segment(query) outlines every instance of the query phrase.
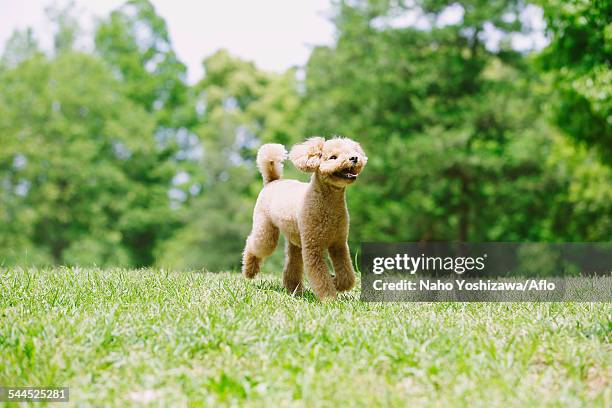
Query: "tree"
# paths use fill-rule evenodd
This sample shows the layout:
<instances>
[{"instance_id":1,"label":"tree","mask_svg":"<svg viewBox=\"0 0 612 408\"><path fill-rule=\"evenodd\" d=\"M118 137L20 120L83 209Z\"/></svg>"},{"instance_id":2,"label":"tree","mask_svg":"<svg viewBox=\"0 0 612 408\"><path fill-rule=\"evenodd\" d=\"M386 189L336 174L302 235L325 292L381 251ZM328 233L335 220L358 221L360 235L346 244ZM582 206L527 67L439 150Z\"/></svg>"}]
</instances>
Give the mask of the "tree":
<instances>
[{"instance_id":1,"label":"tree","mask_svg":"<svg viewBox=\"0 0 612 408\"><path fill-rule=\"evenodd\" d=\"M45 9L46 14L48 18L53 24L55 29L54 40L54 51L57 53L74 50L77 39L81 31L75 11L74 1L71 0L62 5L55 3Z\"/></svg>"},{"instance_id":2,"label":"tree","mask_svg":"<svg viewBox=\"0 0 612 408\"><path fill-rule=\"evenodd\" d=\"M6 43L0 61L0 70L2 67L9 68L13 68L23 61L32 57L41 52L39 48L38 43L34 36L32 28L26 28L28 29L14 31Z\"/></svg>"},{"instance_id":3,"label":"tree","mask_svg":"<svg viewBox=\"0 0 612 408\"><path fill-rule=\"evenodd\" d=\"M198 147L193 144L194 136L192 130L196 123L196 112L191 92L186 82L186 67L178 58L172 46L165 21L157 13L149 0L130 0L110 14L108 18L99 22L95 34L96 53L111 67L128 98L152 115L155 120L153 132L158 149L152 152L155 161L175 177L191 169L192 164L188 159ZM143 247L143 257L138 263L148 265L154 262L153 255L161 241L179 227L180 211L176 209L169 211L162 211L167 217L162 229L160 225L161 219L156 217L161 214L144 211L140 214L138 222L132 223L124 238L134 246ZM182 186L167 185L166 188L172 193L188 194L188 191L180 191ZM171 205L178 206L175 194Z\"/></svg>"},{"instance_id":4,"label":"tree","mask_svg":"<svg viewBox=\"0 0 612 408\"><path fill-rule=\"evenodd\" d=\"M130 231L145 224L158 229L157 234L163 235L163 228L169 218L167 191L172 173L155 159L154 121L144 110L134 105L122 92L121 87L104 64L94 57L66 50L51 60L39 55L23 62L13 69L0 73L0 115L3 119L0 125L0 179L2 183L2 232L1 258L23 260L25 249L37 254L36 259L25 259L29 262L42 262L109 265L142 265L150 263L149 243L128 241Z\"/></svg>"},{"instance_id":5,"label":"tree","mask_svg":"<svg viewBox=\"0 0 612 408\"><path fill-rule=\"evenodd\" d=\"M530 96L535 77L520 54L512 50L507 39L501 41L498 49L486 48L485 30L492 27L506 37L522 28L517 17L522 3L515 1L440 1L402 2L357 1L340 3L335 21L339 33L336 46L315 49L306 68L306 123L309 134L341 134L361 140L371 159L359 186L348 194L352 218L360 228L352 232L353 240L512 240L541 238L539 219L546 215L546 194L558 187L559 181L546 175L543 163L551 144L535 100ZM398 26L392 21L398 16L420 16L417 24ZM452 8L460 17L449 23L440 17Z\"/></svg>"},{"instance_id":6,"label":"tree","mask_svg":"<svg viewBox=\"0 0 612 408\"><path fill-rule=\"evenodd\" d=\"M192 198L185 212L184 227L159 250L159 264L184 268L197 268L203 266L210 270L219 270L238 266L246 237L250 231L252 211L262 183L254 164L256 150L263 143L272 141L290 144L297 139L299 130L297 112L300 103L293 71L281 75L262 72L251 63L233 57L222 49L204 60L205 76L194 88L201 114L194 131L198 136L203 152L189 176L191 187L197 186L197 194Z\"/></svg>"},{"instance_id":7,"label":"tree","mask_svg":"<svg viewBox=\"0 0 612 408\"><path fill-rule=\"evenodd\" d=\"M553 76L553 103L555 123L568 135L578 141L594 147L599 151L607 164L612 163L612 58L612 27L609 22L612 11L612 3L604 0L589 1L585 0L543 0L538 2L543 6L548 29L551 35L551 43L540 55L540 66Z\"/></svg>"},{"instance_id":8,"label":"tree","mask_svg":"<svg viewBox=\"0 0 612 408\"><path fill-rule=\"evenodd\" d=\"M127 96L148 111L155 114L159 128L174 128L185 126L185 122L189 122L190 115L182 109L187 106L188 96L188 87L186 83L186 67L178 58L172 47L165 22L157 13L149 0L130 0L118 9L112 12L108 18L99 23L95 35L96 51L115 71L125 87Z\"/></svg>"}]
</instances>

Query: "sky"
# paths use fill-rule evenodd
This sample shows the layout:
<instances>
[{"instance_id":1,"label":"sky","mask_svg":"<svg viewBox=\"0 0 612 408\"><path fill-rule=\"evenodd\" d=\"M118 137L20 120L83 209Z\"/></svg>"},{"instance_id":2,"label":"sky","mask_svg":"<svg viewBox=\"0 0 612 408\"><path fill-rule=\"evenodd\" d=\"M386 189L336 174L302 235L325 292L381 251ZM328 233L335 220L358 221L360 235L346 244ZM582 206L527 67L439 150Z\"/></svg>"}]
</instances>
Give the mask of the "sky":
<instances>
[{"instance_id":1,"label":"sky","mask_svg":"<svg viewBox=\"0 0 612 408\"><path fill-rule=\"evenodd\" d=\"M187 65L189 82L193 83L202 78L203 71L201 63L204 57L209 56L220 48L226 48L234 55L255 62L258 67L265 70L281 72L292 66L305 64L314 45L331 45L334 40L334 27L330 21L331 6L328 0L151 0L157 11L166 21L173 46L179 57ZM45 8L54 3L54 0L0 0L0 48L15 30L32 27L43 49L52 49L52 28L45 15ZM523 12L520 19L535 31L527 35L518 33L512 36L512 44L515 49L525 51L542 49L548 42L544 34L545 27L541 9L530 5ZM78 17L86 38L91 38L95 19L104 17L112 10L123 4L125 0L74 0ZM386 18L374 24L398 27L410 25L426 30L428 24L419 13L408 12L399 16ZM456 4L447 8L436 23L440 25L453 24L461 21L464 12L460 5ZM485 45L490 49L497 49L502 34L490 25L484 27ZM66 4L68 0L59 0L59 4Z\"/></svg>"},{"instance_id":2,"label":"sky","mask_svg":"<svg viewBox=\"0 0 612 408\"><path fill-rule=\"evenodd\" d=\"M221 48L226 48L233 54L255 62L259 68L279 72L295 65L304 65L314 45L333 43L334 28L329 19L331 8L328 0L202 0L198 1L178 0L152 0L157 11L166 21L173 46L179 57L188 66L188 77L191 83L202 77L201 60ZM37 38L44 48L50 48L52 41L52 29L45 16L45 8L54 2L50 0L0 0L0 43L2 47L15 29L33 28ZM95 17L103 17L122 4L125 0L76 0L77 14L86 34L92 31Z\"/></svg>"}]
</instances>

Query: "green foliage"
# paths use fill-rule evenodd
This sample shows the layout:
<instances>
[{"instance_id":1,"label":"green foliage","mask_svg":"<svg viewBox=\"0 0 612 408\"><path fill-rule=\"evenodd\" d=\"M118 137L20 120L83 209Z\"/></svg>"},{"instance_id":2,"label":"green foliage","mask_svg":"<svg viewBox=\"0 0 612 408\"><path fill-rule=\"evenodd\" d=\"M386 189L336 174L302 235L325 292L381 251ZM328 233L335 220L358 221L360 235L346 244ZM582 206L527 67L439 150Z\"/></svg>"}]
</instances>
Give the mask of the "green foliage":
<instances>
[{"instance_id":1,"label":"green foliage","mask_svg":"<svg viewBox=\"0 0 612 408\"><path fill-rule=\"evenodd\" d=\"M4 47L0 61L0 70L3 68L13 68L23 61L33 57L35 55L40 52L38 45L31 28L23 30L16 30L7 41Z\"/></svg>"},{"instance_id":2,"label":"green foliage","mask_svg":"<svg viewBox=\"0 0 612 408\"><path fill-rule=\"evenodd\" d=\"M560 135L556 135L554 148L547 162L551 173L556 174L563 182L563 188L549 198L551 212L548 218L549 228L555 232L557 236L568 242L589 241L606 241L612 237L612 206L612 168L602 163L595 151L576 145ZM553 236L548 240L554 240Z\"/></svg>"},{"instance_id":3,"label":"green foliage","mask_svg":"<svg viewBox=\"0 0 612 408\"><path fill-rule=\"evenodd\" d=\"M77 18L74 14L74 2L70 0L67 4L61 5L57 3L53 4L45 9L46 14L50 21L54 23L55 28L54 41L54 51L57 53L73 50L75 46L75 43L80 33L80 29Z\"/></svg>"},{"instance_id":4,"label":"green foliage","mask_svg":"<svg viewBox=\"0 0 612 408\"><path fill-rule=\"evenodd\" d=\"M554 120L566 133L577 140L597 147L609 166L612 161L612 26L610 18L612 14L612 3L605 0L588 1L584 0L563 1L559 0L541 0L552 39L550 44L542 53L540 60L542 67L553 75L556 93L554 100Z\"/></svg>"},{"instance_id":5,"label":"green foliage","mask_svg":"<svg viewBox=\"0 0 612 408\"><path fill-rule=\"evenodd\" d=\"M138 265L151 262L150 255L143 253L157 235L140 237L144 225L162 234L164 224L171 218L166 191L173 170L169 167L160 166L156 158L152 119L123 95L120 83L114 80L103 63L94 57L74 52L65 52L50 60L40 56L28 60L0 74L0 88L6 91L0 94L0 143L3 147L0 154L2 189L2 223L4 232L0 237L5 242L0 246L3 258L15 260L15 249L11 242L17 241L55 263L118 264ZM34 261L24 252L19 255L22 262Z\"/></svg>"},{"instance_id":6,"label":"green foliage","mask_svg":"<svg viewBox=\"0 0 612 408\"><path fill-rule=\"evenodd\" d=\"M186 68L173 50L166 24L149 0L130 0L96 25L92 55L73 50L82 33L71 6L46 11L55 28L54 50L45 55L30 30L16 32L3 48L0 69L0 264L39 264L158 265L186 269L205 268L211 270L237 267L261 181L253 163L258 146L269 141L289 146L310 135L344 135L361 141L370 159L361 181L347 192L352 221L350 242L369 241L465 240L476 241L608 241L612 236L612 212L610 104L610 5L602 1L541 1L551 42L540 54L521 54L510 47L513 33L530 33L520 17L527 4L517 0L341 1L334 3L335 44L314 48L305 68L269 74L221 49L203 60L205 75L194 85L186 84ZM487 36L493 29L501 39L497 47L487 46ZM307 179L287 163L286 176ZM280 270L280 250L268 265Z\"/></svg>"},{"instance_id":7,"label":"green foliage","mask_svg":"<svg viewBox=\"0 0 612 408\"><path fill-rule=\"evenodd\" d=\"M204 267L210 270L231 267L238 267L245 239L250 230L252 210L256 195L261 187L261 178L253 164L257 147L264 141L280 141L288 144L298 139L296 111L299 101L291 71L283 75L269 74L257 70L254 65L231 56L225 51L220 51L203 60L206 76L194 87L197 103L205 113L200 116L194 130L201 141L202 157L198 159L198 166L192 169L191 180L199 181L197 196L193 198L184 213L184 227L166 245L159 248L159 264L184 268Z\"/></svg>"},{"instance_id":8,"label":"green foliage","mask_svg":"<svg viewBox=\"0 0 612 408\"><path fill-rule=\"evenodd\" d=\"M547 197L559 185L554 176L545 174L544 162L551 148L551 141L536 100L530 94L534 84L533 74L512 50L505 49L495 52L486 49L478 33L487 22L506 30L520 30L520 25L503 23L501 15L517 11L515 2L460 2L465 12L462 21L454 25L439 27L435 22L450 3L423 2L421 12L428 12L432 26L428 29L382 27L374 22L399 12L395 8L374 7L369 2L350 2L351 6L343 3L338 17L339 37L336 47L316 49L307 65L306 112L308 133L352 135L362 141L371 158L363 180L351 195L352 219L361 228L353 230L353 240L446 240L505 241L549 239L542 223L548 210Z\"/></svg>"},{"instance_id":9,"label":"green foliage","mask_svg":"<svg viewBox=\"0 0 612 408\"><path fill-rule=\"evenodd\" d=\"M128 97L148 111L154 112L159 125L168 127L176 126L176 122L181 120L185 114L182 110L187 100L187 85L185 84L186 68L178 59L172 48L165 21L156 13L152 4L147 0L130 0L117 10L112 12L109 18L99 24L95 34L96 51L118 73Z\"/></svg>"}]
</instances>

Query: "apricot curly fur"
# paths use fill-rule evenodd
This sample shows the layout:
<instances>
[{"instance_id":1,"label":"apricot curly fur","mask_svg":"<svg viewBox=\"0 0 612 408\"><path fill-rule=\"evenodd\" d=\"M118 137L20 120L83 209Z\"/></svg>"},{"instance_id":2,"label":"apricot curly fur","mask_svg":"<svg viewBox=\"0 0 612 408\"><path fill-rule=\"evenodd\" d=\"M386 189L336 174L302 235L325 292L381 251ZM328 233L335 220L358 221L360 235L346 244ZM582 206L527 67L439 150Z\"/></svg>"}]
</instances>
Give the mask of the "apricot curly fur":
<instances>
[{"instance_id":1,"label":"apricot curly fur","mask_svg":"<svg viewBox=\"0 0 612 408\"><path fill-rule=\"evenodd\" d=\"M355 285L355 275L348 248L349 217L345 197L346 187L354 183L367 162L367 158L359 144L351 139L338 137L328 140L321 137L313 137L292 148L288 157L299 170L312 173L310 183L305 183L295 180L281 178L283 162L287 156L285 148L279 144L265 144L258 150L257 164L264 181L264 186L259 195L254 209L252 230L247 239L243 255L242 273L247 278L254 278L259 271L261 262L275 250L280 232L286 237L283 283L289 293L302 293L304 285L302 277L305 273L316 296L320 299L335 299L338 291L348 291ZM326 252L330 255L335 275L331 275L325 261Z\"/></svg>"}]
</instances>

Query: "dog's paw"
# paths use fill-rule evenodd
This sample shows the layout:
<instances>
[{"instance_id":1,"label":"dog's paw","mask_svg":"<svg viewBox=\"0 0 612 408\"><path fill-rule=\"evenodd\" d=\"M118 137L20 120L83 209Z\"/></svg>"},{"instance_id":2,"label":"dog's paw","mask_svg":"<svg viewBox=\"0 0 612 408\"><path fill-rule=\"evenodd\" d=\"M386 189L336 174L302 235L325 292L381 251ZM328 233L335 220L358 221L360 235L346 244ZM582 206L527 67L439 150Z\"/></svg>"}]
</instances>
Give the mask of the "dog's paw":
<instances>
[{"instance_id":1,"label":"dog's paw","mask_svg":"<svg viewBox=\"0 0 612 408\"><path fill-rule=\"evenodd\" d=\"M242 272L243 276L248 279L252 279L259 273L260 267L260 261L257 257L252 254L245 252L243 259Z\"/></svg>"},{"instance_id":2,"label":"dog's paw","mask_svg":"<svg viewBox=\"0 0 612 408\"><path fill-rule=\"evenodd\" d=\"M334 285L337 291L342 292L348 291L352 289L354 287L355 283L355 278L354 276L346 275L339 277L341 276L336 275L333 279Z\"/></svg>"},{"instance_id":3,"label":"dog's paw","mask_svg":"<svg viewBox=\"0 0 612 408\"><path fill-rule=\"evenodd\" d=\"M288 293L295 296L302 296L304 292L303 282L284 282L284 285Z\"/></svg>"},{"instance_id":4,"label":"dog's paw","mask_svg":"<svg viewBox=\"0 0 612 408\"><path fill-rule=\"evenodd\" d=\"M334 287L330 287L330 288L315 290L315 294L319 300L324 301L332 301L337 299L337 292L335 288Z\"/></svg>"},{"instance_id":5,"label":"dog's paw","mask_svg":"<svg viewBox=\"0 0 612 408\"><path fill-rule=\"evenodd\" d=\"M318 296L319 300L322 302L332 302L336 300L337 300L337 293L335 292L327 294Z\"/></svg>"}]
</instances>

